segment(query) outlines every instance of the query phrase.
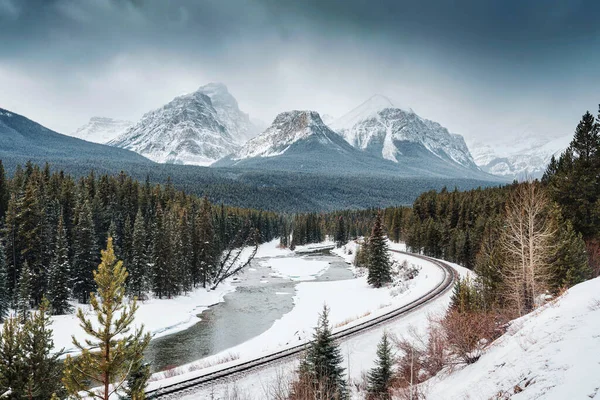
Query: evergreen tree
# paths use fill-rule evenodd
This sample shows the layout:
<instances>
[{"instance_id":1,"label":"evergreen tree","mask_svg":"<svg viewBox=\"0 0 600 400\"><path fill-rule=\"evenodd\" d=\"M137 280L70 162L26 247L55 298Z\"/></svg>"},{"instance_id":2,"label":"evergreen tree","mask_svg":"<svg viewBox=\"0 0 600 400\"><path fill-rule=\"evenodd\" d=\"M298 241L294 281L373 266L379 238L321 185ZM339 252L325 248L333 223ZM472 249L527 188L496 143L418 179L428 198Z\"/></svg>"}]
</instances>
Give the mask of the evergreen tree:
<instances>
[{"instance_id":1,"label":"evergreen tree","mask_svg":"<svg viewBox=\"0 0 600 400\"><path fill-rule=\"evenodd\" d=\"M382 225L382 215L380 211L376 218L369 241L368 277L368 283L377 288L381 287L386 284L392 282L391 269L392 265L388 251L388 248Z\"/></svg>"},{"instance_id":2,"label":"evergreen tree","mask_svg":"<svg viewBox=\"0 0 600 400\"><path fill-rule=\"evenodd\" d=\"M551 289L556 292L563 288L568 288L584 281L592 277L592 272L588 262L585 244L581 235L574 230L573 225L570 220L564 220L559 210L555 209L553 215L553 223L555 226L555 234L553 240L553 253L549 262L551 266L552 277L550 283Z\"/></svg>"},{"instance_id":3,"label":"evergreen tree","mask_svg":"<svg viewBox=\"0 0 600 400\"><path fill-rule=\"evenodd\" d=\"M43 263L43 251L45 239L44 235L43 222L44 216L41 201L41 194L33 175L27 184L25 193L19 205L20 212L18 215L19 223L18 238L21 248L21 258L23 262L27 262L30 269L31 289L31 294L35 304L39 304L43 293L45 292L47 280L45 266Z\"/></svg>"},{"instance_id":4,"label":"evergreen tree","mask_svg":"<svg viewBox=\"0 0 600 400\"><path fill-rule=\"evenodd\" d=\"M196 220L195 226L197 231L195 236L196 240L194 244L194 250L198 270L197 275L193 273L194 284L201 284L204 288L211 281L216 271L217 260L218 252L216 246L216 240L212 217L211 206L207 198L203 198L201 208Z\"/></svg>"},{"instance_id":5,"label":"evergreen tree","mask_svg":"<svg viewBox=\"0 0 600 400\"><path fill-rule=\"evenodd\" d=\"M71 306L69 302L71 292L70 285L71 269L68 254L68 247L65 227L61 213L59 220L54 255L51 262L50 269L48 298L50 302L52 314L57 315L66 314L71 311Z\"/></svg>"},{"instance_id":6,"label":"evergreen tree","mask_svg":"<svg viewBox=\"0 0 600 400\"><path fill-rule=\"evenodd\" d=\"M19 228L18 215L18 199L16 194L12 193L9 200L5 221L4 231L5 243L5 252L7 265L9 293L14 297L18 279L20 275L21 264L21 250L18 235Z\"/></svg>"},{"instance_id":7,"label":"evergreen tree","mask_svg":"<svg viewBox=\"0 0 600 400\"><path fill-rule=\"evenodd\" d=\"M128 269L129 273L128 281L127 285L128 291L139 298L147 288L148 264L147 250L146 246L147 240L144 219L140 208L137 213L134 224L130 261Z\"/></svg>"},{"instance_id":8,"label":"evergreen tree","mask_svg":"<svg viewBox=\"0 0 600 400\"><path fill-rule=\"evenodd\" d=\"M6 260L3 243L0 240L0 323L4 321L8 313L10 305L10 296L8 288L8 276L7 269Z\"/></svg>"},{"instance_id":9,"label":"evergreen tree","mask_svg":"<svg viewBox=\"0 0 600 400\"><path fill-rule=\"evenodd\" d=\"M377 355L376 366L368 373L368 391L371 398L381 400L387 400L391 399L390 389L394 373L393 368L394 361L392 351L392 346L389 341L387 333L384 332L381 340L377 347Z\"/></svg>"},{"instance_id":10,"label":"evergreen tree","mask_svg":"<svg viewBox=\"0 0 600 400\"><path fill-rule=\"evenodd\" d=\"M0 221L3 221L8 208L8 203L10 196L9 184L6 178L5 170L1 159L0 162Z\"/></svg>"},{"instance_id":11,"label":"evergreen tree","mask_svg":"<svg viewBox=\"0 0 600 400\"><path fill-rule=\"evenodd\" d=\"M129 378L134 365L139 360L139 356L148 345L150 338L149 334L143 334L143 327L130 334L130 330L138 307L135 298L129 306L125 303L125 282L127 278L127 272L115 257L111 238L109 236L106 250L102 251L102 258L94 277L97 287L97 294L90 294L90 303L97 318L97 324L86 318L82 310L78 310L77 316L84 331L94 339L82 344L73 337L73 344L82 354L76 358L66 356L63 382L70 396L79 397L80 391L92 398L106 400L113 394L123 394L123 384ZM97 381L101 386L92 390L86 382ZM143 395L135 399L144 399ZM145 382L139 384L144 388ZM90 347L98 350L90 351Z\"/></svg>"},{"instance_id":12,"label":"evergreen tree","mask_svg":"<svg viewBox=\"0 0 600 400\"><path fill-rule=\"evenodd\" d=\"M336 243L336 247L340 247L344 246L347 242L347 235L346 228L344 220L342 216L339 216L337 220L335 239Z\"/></svg>"},{"instance_id":13,"label":"evergreen tree","mask_svg":"<svg viewBox=\"0 0 600 400\"><path fill-rule=\"evenodd\" d=\"M164 224L165 218L161 206L159 205L155 213L152 241L152 289L155 295L161 299L167 295L168 263L171 261L169 256L170 246L170 232L167 232L164 228Z\"/></svg>"},{"instance_id":14,"label":"evergreen tree","mask_svg":"<svg viewBox=\"0 0 600 400\"><path fill-rule=\"evenodd\" d=\"M150 365L144 361L144 350L148 343L143 340L133 344L135 345L131 348L132 354L132 360L131 369L124 388L125 395L121 398L124 400L145 400L145 390L147 382L151 375Z\"/></svg>"},{"instance_id":15,"label":"evergreen tree","mask_svg":"<svg viewBox=\"0 0 600 400\"><path fill-rule=\"evenodd\" d=\"M32 318L28 319L23 328L22 343L21 342L24 367L28 378L23 392L20 398L44 400L50 398L53 393L59 393L63 390L60 380L62 372L62 364L60 360L63 351L55 351L52 336L51 321L48 313L50 305L46 299L43 299L38 310L32 314Z\"/></svg>"},{"instance_id":16,"label":"evergreen tree","mask_svg":"<svg viewBox=\"0 0 600 400\"><path fill-rule=\"evenodd\" d=\"M339 347L334 341L328 319L329 309L325 304L313 336L313 340L308 346L305 358L300 365L300 374L310 377L309 381L327 397L320 397L324 399L343 399L347 398L347 385L344 376L343 359Z\"/></svg>"},{"instance_id":17,"label":"evergreen tree","mask_svg":"<svg viewBox=\"0 0 600 400\"><path fill-rule=\"evenodd\" d=\"M81 303L87 303L89 297L89 293L94 290L93 270L97 264L97 252L96 235L89 203L86 199L78 215L76 226L74 228L74 238L73 279L74 283L73 288L74 293Z\"/></svg>"},{"instance_id":18,"label":"evergreen tree","mask_svg":"<svg viewBox=\"0 0 600 400\"><path fill-rule=\"evenodd\" d=\"M23 360L23 353L21 345L23 342L23 336L17 319L10 317L3 323L2 333L0 343L0 395L7 393L14 393L14 395L7 395L6 398L15 399L20 399L21 390L25 385L27 381L27 372Z\"/></svg>"},{"instance_id":19,"label":"evergreen tree","mask_svg":"<svg viewBox=\"0 0 600 400\"><path fill-rule=\"evenodd\" d=\"M396 208L393 213L392 222L390 232L390 239L395 242L399 242L401 237L402 221L402 208Z\"/></svg>"},{"instance_id":20,"label":"evergreen tree","mask_svg":"<svg viewBox=\"0 0 600 400\"><path fill-rule=\"evenodd\" d=\"M29 315L29 310L31 309L33 301L32 296L32 278L31 269L26 261L23 265L17 286L15 303L19 321L24 324Z\"/></svg>"}]
</instances>

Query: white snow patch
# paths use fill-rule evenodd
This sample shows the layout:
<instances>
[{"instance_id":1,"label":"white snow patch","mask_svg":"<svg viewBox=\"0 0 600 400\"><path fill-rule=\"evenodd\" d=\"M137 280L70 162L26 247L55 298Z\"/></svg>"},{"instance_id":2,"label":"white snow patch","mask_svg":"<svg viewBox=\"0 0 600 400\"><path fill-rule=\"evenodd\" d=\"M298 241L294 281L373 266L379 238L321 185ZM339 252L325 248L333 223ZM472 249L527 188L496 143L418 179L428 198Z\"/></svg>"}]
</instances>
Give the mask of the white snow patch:
<instances>
[{"instance_id":1,"label":"white snow patch","mask_svg":"<svg viewBox=\"0 0 600 400\"><path fill-rule=\"evenodd\" d=\"M492 344L489 350L475 363L445 377L432 379L429 385L428 399L468 398L473 400L495 398L499 393L514 399L544 399L548 400L600 398L600 298L600 277L572 287L564 296L536 311L512 322L508 332ZM523 391L515 395L514 389L517 384Z\"/></svg>"},{"instance_id":2,"label":"white snow patch","mask_svg":"<svg viewBox=\"0 0 600 400\"><path fill-rule=\"evenodd\" d=\"M317 260L311 260L305 257L299 258L286 257L284 258L270 258L263 262L263 264L268 266L274 270L272 276L280 277L290 279L296 281L300 281L313 280L324 273L329 268L329 264L327 261Z\"/></svg>"}]
</instances>

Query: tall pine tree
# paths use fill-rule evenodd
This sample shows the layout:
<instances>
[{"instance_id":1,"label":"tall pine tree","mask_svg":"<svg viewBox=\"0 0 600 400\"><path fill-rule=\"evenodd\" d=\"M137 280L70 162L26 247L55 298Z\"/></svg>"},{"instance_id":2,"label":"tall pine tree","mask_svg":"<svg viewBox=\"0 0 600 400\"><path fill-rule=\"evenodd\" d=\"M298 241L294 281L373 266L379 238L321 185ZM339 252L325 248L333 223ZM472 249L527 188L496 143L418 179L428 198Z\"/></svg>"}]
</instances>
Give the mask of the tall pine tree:
<instances>
[{"instance_id":1,"label":"tall pine tree","mask_svg":"<svg viewBox=\"0 0 600 400\"><path fill-rule=\"evenodd\" d=\"M16 292L15 307L17 312L18 318L21 323L25 323L29 315L29 311L33 305L32 286L32 274L28 263L25 261L22 267L17 286Z\"/></svg>"},{"instance_id":2,"label":"tall pine tree","mask_svg":"<svg viewBox=\"0 0 600 400\"><path fill-rule=\"evenodd\" d=\"M300 366L301 381L307 382L309 385L313 385L313 391L321 394L321 399L329 399L333 400L344 399L348 397L347 384L344 375L344 368L342 367L343 359L339 346L335 342L331 330L328 317L329 313L329 308L325 305L321 314L313 336L313 340L309 345L305 357Z\"/></svg>"},{"instance_id":3,"label":"tall pine tree","mask_svg":"<svg viewBox=\"0 0 600 400\"><path fill-rule=\"evenodd\" d=\"M50 265L48 298L50 302L52 314L59 315L70 313L72 307L69 302L71 294L70 282L71 274L71 269L68 254L68 246L65 227L61 212L59 219L57 232L56 243L53 257Z\"/></svg>"},{"instance_id":4,"label":"tall pine tree","mask_svg":"<svg viewBox=\"0 0 600 400\"><path fill-rule=\"evenodd\" d=\"M388 283L392 282L391 269L392 264L390 258L382 224L382 215L380 211L376 217L369 240L368 265L368 283L374 287L379 288Z\"/></svg>"},{"instance_id":5,"label":"tall pine tree","mask_svg":"<svg viewBox=\"0 0 600 400\"><path fill-rule=\"evenodd\" d=\"M66 356L63 382L69 394L78 397L80 392L86 393L90 398L108 400L112 395L124 395L124 384L131 374L134 364L139 361L139 356L151 340L149 334L143 334L143 327L132 333L130 332L138 306L135 300L128 306L125 300L125 282L128 274L121 262L116 260L111 239L109 236L106 250L102 251L102 261L94 273L94 277L97 287L97 294L91 293L90 304L99 324L95 324L85 316L81 308L77 314L81 328L94 339L82 344L73 337L73 344L82 354L76 358ZM88 381L98 382L100 386L95 389L89 387ZM143 395L135 399L144 399ZM91 351L90 347L98 350Z\"/></svg>"},{"instance_id":6,"label":"tall pine tree","mask_svg":"<svg viewBox=\"0 0 600 400\"><path fill-rule=\"evenodd\" d=\"M74 293L81 303L87 303L89 298L89 293L94 290L93 270L96 267L98 258L97 253L96 235L90 205L87 199L83 204L79 213L76 226L74 228L74 246L73 269L73 287Z\"/></svg>"},{"instance_id":7,"label":"tall pine tree","mask_svg":"<svg viewBox=\"0 0 600 400\"><path fill-rule=\"evenodd\" d=\"M376 366L368 373L368 391L371 399L383 400L387 400L391 399L391 395L390 391L394 373L393 368L394 362L392 345L389 340L387 333L384 332L381 340L377 347L377 355Z\"/></svg>"},{"instance_id":8,"label":"tall pine tree","mask_svg":"<svg viewBox=\"0 0 600 400\"><path fill-rule=\"evenodd\" d=\"M8 277L6 261L4 247L0 240L0 323L4 321L8 313L11 301L8 286Z\"/></svg>"},{"instance_id":9,"label":"tall pine tree","mask_svg":"<svg viewBox=\"0 0 600 400\"><path fill-rule=\"evenodd\" d=\"M134 224L130 258L129 266L128 268L129 274L127 286L129 293L141 298L142 294L147 290L148 282L148 259L146 243L147 243L147 238L144 219L140 208L137 213Z\"/></svg>"}]
</instances>

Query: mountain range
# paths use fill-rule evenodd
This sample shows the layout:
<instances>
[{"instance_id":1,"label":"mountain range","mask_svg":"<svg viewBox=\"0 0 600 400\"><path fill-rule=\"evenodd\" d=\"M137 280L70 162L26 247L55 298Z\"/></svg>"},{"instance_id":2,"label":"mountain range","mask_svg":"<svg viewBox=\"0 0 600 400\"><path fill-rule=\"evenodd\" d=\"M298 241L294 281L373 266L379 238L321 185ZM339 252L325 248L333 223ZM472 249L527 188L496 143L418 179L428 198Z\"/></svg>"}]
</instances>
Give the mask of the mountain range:
<instances>
[{"instance_id":1,"label":"mountain range","mask_svg":"<svg viewBox=\"0 0 600 400\"><path fill-rule=\"evenodd\" d=\"M568 146L572 138L571 134L556 138L540 138L530 137L519 139L504 140L494 143L474 141L469 142L469 148L477 165L485 172L512 180L520 180L530 178L541 178L552 156L558 157Z\"/></svg>"},{"instance_id":2,"label":"mountain range","mask_svg":"<svg viewBox=\"0 0 600 400\"><path fill-rule=\"evenodd\" d=\"M154 161L161 163L208 165L222 167L346 174L379 175L391 175L407 177L441 177L490 179L475 164L461 136L453 134L437 123L420 117L411 110L396 108L390 100L380 95L374 96L339 119L327 116L328 126L315 111L291 111L280 113L269 127L257 136L259 129L245 112L241 111L237 102L224 84L211 83L199 88L196 92L178 97L162 107L144 115L141 120L107 144L134 151Z\"/></svg>"}]
</instances>

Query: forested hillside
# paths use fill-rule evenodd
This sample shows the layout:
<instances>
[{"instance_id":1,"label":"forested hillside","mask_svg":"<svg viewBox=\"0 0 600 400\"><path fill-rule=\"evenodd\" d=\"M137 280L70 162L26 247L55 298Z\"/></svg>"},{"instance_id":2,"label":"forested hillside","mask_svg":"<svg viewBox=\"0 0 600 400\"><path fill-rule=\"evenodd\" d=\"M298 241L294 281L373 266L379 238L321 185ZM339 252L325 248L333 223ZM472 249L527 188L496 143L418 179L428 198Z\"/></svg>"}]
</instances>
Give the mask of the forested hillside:
<instances>
[{"instance_id":1,"label":"forested hillside","mask_svg":"<svg viewBox=\"0 0 600 400\"><path fill-rule=\"evenodd\" d=\"M212 204L207 200L176 190L169 180L164 186L138 182L124 173L114 176L91 174L80 179L29 163L23 168L18 168L12 178L8 180L0 163L0 218L3 227L0 248L5 254L0 260L0 316L5 316L9 303L24 311L40 304L45 294L51 301L54 313L68 312L70 295L84 303L88 301L89 292L95 289L92 272L100 263L100 249L105 248L108 235L113 237L117 259L123 260L129 274L127 286L130 293L139 296L151 291L158 297L170 297L187 292L198 286L212 286L218 284L230 265L223 265L221 254L239 246L263 242L278 236L281 223L280 217L273 213Z\"/></svg>"}]
</instances>

